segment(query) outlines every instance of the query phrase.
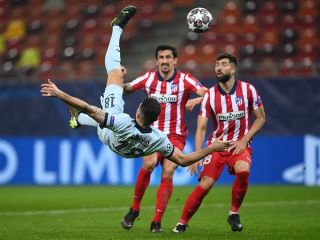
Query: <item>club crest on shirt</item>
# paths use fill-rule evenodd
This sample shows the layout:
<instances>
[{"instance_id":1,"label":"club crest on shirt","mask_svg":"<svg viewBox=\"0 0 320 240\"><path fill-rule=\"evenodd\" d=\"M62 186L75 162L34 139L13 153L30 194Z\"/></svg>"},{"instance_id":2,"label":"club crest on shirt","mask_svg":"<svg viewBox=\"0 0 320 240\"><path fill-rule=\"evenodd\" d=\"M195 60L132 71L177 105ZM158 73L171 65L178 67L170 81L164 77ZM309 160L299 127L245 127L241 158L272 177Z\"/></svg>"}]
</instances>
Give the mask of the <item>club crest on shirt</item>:
<instances>
[{"instance_id":1,"label":"club crest on shirt","mask_svg":"<svg viewBox=\"0 0 320 240\"><path fill-rule=\"evenodd\" d=\"M178 85L176 83L172 83L171 86L171 92L174 93L178 91Z\"/></svg>"},{"instance_id":2,"label":"club crest on shirt","mask_svg":"<svg viewBox=\"0 0 320 240\"><path fill-rule=\"evenodd\" d=\"M243 100L242 96L236 96L235 101L238 106L239 106L243 104Z\"/></svg>"}]
</instances>

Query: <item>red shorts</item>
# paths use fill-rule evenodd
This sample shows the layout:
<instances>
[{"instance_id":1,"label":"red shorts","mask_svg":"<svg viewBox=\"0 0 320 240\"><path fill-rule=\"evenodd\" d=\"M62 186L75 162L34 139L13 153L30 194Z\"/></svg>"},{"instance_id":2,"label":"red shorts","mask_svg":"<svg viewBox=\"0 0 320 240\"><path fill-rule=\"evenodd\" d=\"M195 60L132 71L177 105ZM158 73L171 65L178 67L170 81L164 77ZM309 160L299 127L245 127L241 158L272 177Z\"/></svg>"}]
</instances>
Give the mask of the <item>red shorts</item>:
<instances>
[{"instance_id":1,"label":"red shorts","mask_svg":"<svg viewBox=\"0 0 320 240\"><path fill-rule=\"evenodd\" d=\"M199 179L203 176L207 176L212 178L216 181L218 180L222 172L225 165L227 164L229 173L230 174L234 175L235 174L234 169L234 165L237 161L242 160L248 162L251 167L251 158L252 152L251 148L247 147L241 154L233 155L232 156L232 152L214 152L206 157L203 162L203 166L200 175Z\"/></svg>"},{"instance_id":2,"label":"red shorts","mask_svg":"<svg viewBox=\"0 0 320 240\"><path fill-rule=\"evenodd\" d=\"M175 134L171 134L167 135L168 137L168 138L173 145L180 150L183 151L184 148L186 143L186 136L179 135ZM163 157L160 153L156 154L158 155L158 162L160 162L162 164L164 158Z\"/></svg>"}]
</instances>

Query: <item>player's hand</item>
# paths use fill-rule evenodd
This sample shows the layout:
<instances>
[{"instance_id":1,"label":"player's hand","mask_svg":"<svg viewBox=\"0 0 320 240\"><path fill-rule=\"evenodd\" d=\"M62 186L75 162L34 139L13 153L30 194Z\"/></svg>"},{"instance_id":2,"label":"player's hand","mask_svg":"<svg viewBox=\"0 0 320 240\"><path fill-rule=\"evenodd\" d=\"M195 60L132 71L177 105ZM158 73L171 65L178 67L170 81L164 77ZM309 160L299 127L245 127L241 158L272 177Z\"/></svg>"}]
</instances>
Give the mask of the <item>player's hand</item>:
<instances>
[{"instance_id":1,"label":"player's hand","mask_svg":"<svg viewBox=\"0 0 320 240\"><path fill-rule=\"evenodd\" d=\"M230 147L228 151L232 151L233 156L234 155L239 154L247 147L248 143L249 142L245 139L243 138L239 140L234 142L230 143Z\"/></svg>"},{"instance_id":2,"label":"player's hand","mask_svg":"<svg viewBox=\"0 0 320 240\"><path fill-rule=\"evenodd\" d=\"M123 66L121 64L121 70L124 75L128 74L127 73L127 69Z\"/></svg>"},{"instance_id":3,"label":"player's hand","mask_svg":"<svg viewBox=\"0 0 320 240\"><path fill-rule=\"evenodd\" d=\"M221 136L213 141L208 147L212 149L212 151L219 152L224 151L228 151L226 150L230 149L230 141L222 141L222 134Z\"/></svg>"},{"instance_id":4,"label":"player's hand","mask_svg":"<svg viewBox=\"0 0 320 240\"><path fill-rule=\"evenodd\" d=\"M191 112L197 104L197 101L194 99L189 99L186 103L186 107L185 105L186 110L190 111Z\"/></svg>"},{"instance_id":5,"label":"player's hand","mask_svg":"<svg viewBox=\"0 0 320 240\"><path fill-rule=\"evenodd\" d=\"M57 97L61 91L49 78L47 83L45 83L41 84L41 90L40 90L42 94L42 96Z\"/></svg>"},{"instance_id":6,"label":"player's hand","mask_svg":"<svg viewBox=\"0 0 320 240\"><path fill-rule=\"evenodd\" d=\"M203 165L202 160L199 161L193 164L188 167L188 172L189 170L191 177L193 173L196 177L198 174L198 166L202 166Z\"/></svg>"}]
</instances>

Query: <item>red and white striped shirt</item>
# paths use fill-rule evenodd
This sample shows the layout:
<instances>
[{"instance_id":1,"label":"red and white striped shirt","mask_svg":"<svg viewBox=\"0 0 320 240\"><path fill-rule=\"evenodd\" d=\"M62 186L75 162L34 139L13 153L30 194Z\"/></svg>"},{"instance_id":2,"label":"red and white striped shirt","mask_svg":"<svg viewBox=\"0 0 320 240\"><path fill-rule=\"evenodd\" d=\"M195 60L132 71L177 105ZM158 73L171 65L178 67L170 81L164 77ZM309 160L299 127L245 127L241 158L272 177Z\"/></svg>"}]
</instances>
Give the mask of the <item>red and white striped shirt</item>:
<instances>
[{"instance_id":1,"label":"red and white striped shirt","mask_svg":"<svg viewBox=\"0 0 320 240\"><path fill-rule=\"evenodd\" d=\"M204 86L194 77L188 73L184 73L176 70L174 76L168 80L164 80L160 75L158 71L148 71L148 72L134 80L130 84L133 90L144 89L148 97L152 97L158 100L161 106L161 112L157 121L152 125L167 134L176 134L186 136L187 134L187 128L184 120L185 118L185 105L190 96L192 90L195 94L198 89L200 89Z\"/></svg>"},{"instance_id":2,"label":"red and white striped shirt","mask_svg":"<svg viewBox=\"0 0 320 240\"><path fill-rule=\"evenodd\" d=\"M209 89L203 98L199 115L208 118L212 115L213 121L213 131L210 135L208 142L208 144L223 134L223 141L235 141L240 139L247 133L250 128L251 123L250 120L252 111L256 110L258 108L263 106L262 102L255 88L251 84L237 80L235 83L230 93L225 93L218 84Z\"/></svg>"}]
</instances>

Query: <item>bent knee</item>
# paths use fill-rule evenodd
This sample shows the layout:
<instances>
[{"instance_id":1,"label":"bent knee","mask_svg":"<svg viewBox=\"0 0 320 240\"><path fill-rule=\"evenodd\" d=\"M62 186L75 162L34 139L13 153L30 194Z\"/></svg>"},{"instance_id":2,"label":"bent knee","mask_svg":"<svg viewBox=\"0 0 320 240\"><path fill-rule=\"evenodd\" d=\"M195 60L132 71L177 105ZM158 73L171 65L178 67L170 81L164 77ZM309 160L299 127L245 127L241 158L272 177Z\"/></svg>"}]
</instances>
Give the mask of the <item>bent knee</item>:
<instances>
[{"instance_id":1,"label":"bent knee","mask_svg":"<svg viewBox=\"0 0 320 240\"><path fill-rule=\"evenodd\" d=\"M247 161L241 160L240 160L236 162L234 166L234 170L236 174L240 172L250 172L250 165Z\"/></svg>"},{"instance_id":2,"label":"bent knee","mask_svg":"<svg viewBox=\"0 0 320 240\"><path fill-rule=\"evenodd\" d=\"M202 188L206 190L210 190L213 186L215 184L215 180L213 178L206 176L202 176L200 182L200 184L199 184Z\"/></svg>"},{"instance_id":3,"label":"bent knee","mask_svg":"<svg viewBox=\"0 0 320 240\"><path fill-rule=\"evenodd\" d=\"M143 168L144 168L149 171L152 171L157 165L157 156L155 155L150 155L143 158Z\"/></svg>"},{"instance_id":4,"label":"bent knee","mask_svg":"<svg viewBox=\"0 0 320 240\"><path fill-rule=\"evenodd\" d=\"M109 72L108 73L107 85L113 84L123 86L124 81L124 77L125 75L123 71L119 68L120 69L116 69L112 70Z\"/></svg>"}]
</instances>

